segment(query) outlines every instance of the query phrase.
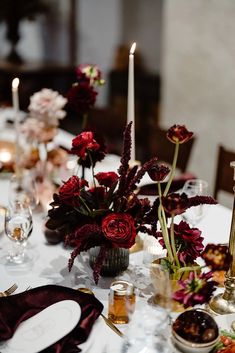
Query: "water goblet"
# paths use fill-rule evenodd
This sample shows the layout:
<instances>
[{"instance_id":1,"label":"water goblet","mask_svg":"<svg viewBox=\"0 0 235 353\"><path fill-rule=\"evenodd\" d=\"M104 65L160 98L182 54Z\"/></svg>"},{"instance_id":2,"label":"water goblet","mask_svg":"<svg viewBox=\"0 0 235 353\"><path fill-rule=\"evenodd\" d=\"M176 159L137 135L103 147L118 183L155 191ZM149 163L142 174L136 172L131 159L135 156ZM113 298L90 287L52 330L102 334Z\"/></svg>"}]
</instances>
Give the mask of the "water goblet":
<instances>
[{"instance_id":1,"label":"water goblet","mask_svg":"<svg viewBox=\"0 0 235 353\"><path fill-rule=\"evenodd\" d=\"M9 185L8 200L10 205L14 205L15 201L19 201L23 203L27 203L30 206L31 210L35 209L38 204L39 200L38 195L36 181L35 179L29 171L26 171L18 175L15 174L11 177Z\"/></svg>"},{"instance_id":2,"label":"water goblet","mask_svg":"<svg viewBox=\"0 0 235 353\"><path fill-rule=\"evenodd\" d=\"M27 262L26 247L28 237L32 229L32 213L30 208L27 203L23 203L19 201L15 201L13 205L9 205L6 209L5 214L5 232L7 236L13 243L12 249L7 256L7 261L14 264L19 264Z\"/></svg>"},{"instance_id":3,"label":"water goblet","mask_svg":"<svg viewBox=\"0 0 235 353\"><path fill-rule=\"evenodd\" d=\"M181 193L185 193L188 197L200 196L204 196L208 195L208 184L205 180L199 179L189 179L184 185ZM188 209L182 214L182 218L189 223L193 227L195 227L199 221L203 218L205 214L207 209L207 205L199 205L197 206L193 206Z\"/></svg>"}]
</instances>

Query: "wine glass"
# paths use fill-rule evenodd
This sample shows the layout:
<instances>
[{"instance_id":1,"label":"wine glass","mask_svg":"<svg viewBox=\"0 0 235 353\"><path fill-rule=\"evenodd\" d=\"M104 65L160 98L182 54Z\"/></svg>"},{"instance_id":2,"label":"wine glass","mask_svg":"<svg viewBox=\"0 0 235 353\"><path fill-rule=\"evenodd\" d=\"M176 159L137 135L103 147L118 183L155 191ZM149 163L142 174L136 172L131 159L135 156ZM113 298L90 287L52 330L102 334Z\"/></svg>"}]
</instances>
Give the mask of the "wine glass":
<instances>
[{"instance_id":1,"label":"wine glass","mask_svg":"<svg viewBox=\"0 0 235 353\"><path fill-rule=\"evenodd\" d=\"M7 257L8 262L16 264L20 264L26 262L27 262L26 248L27 240L29 235L32 230L32 212L30 206L25 202L16 201L11 205L6 208L5 215L5 232L7 236L13 243L12 249L9 253Z\"/></svg>"},{"instance_id":2,"label":"wine glass","mask_svg":"<svg viewBox=\"0 0 235 353\"><path fill-rule=\"evenodd\" d=\"M15 201L19 201L23 203L27 203L30 206L31 210L35 209L38 204L39 200L38 195L36 181L35 179L29 171L25 171L24 173L18 175L14 174L13 175L10 180L9 187L8 200L10 205L14 205Z\"/></svg>"},{"instance_id":3,"label":"wine glass","mask_svg":"<svg viewBox=\"0 0 235 353\"><path fill-rule=\"evenodd\" d=\"M200 196L204 196L208 195L208 185L207 181L200 179L189 179L184 185L182 191L184 193L189 197ZM193 206L188 209L182 214L182 218L191 224L191 226L195 227L198 222L203 218L205 214L207 209L207 205L199 205L197 206Z\"/></svg>"}]
</instances>

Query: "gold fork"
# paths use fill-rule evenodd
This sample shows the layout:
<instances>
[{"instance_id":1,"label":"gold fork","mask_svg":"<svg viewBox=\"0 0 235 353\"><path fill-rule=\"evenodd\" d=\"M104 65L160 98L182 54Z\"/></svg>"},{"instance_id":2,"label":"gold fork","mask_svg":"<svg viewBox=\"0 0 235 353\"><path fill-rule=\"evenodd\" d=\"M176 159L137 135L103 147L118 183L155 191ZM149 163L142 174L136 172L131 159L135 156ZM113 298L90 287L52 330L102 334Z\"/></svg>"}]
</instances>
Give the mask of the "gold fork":
<instances>
[{"instance_id":1,"label":"gold fork","mask_svg":"<svg viewBox=\"0 0 235 353\"><path fill-rule=\"evenodd\" d=\"M2 292L0 292L0 297L3 297L8 296L15 292L18 287L16 284L13 284L13 285L4 291Z\"/></svg>"}]
</instances>

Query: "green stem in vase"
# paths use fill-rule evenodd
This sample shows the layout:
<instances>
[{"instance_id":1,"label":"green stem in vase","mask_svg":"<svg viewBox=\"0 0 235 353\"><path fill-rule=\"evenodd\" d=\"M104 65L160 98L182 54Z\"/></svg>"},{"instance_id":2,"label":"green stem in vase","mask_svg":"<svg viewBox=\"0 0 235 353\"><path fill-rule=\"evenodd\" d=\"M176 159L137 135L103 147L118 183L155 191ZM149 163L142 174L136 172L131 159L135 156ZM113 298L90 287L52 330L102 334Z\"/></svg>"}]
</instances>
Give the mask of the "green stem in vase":
<instances>
[{"instance_id":1,"label":"green stem in vase","mask_svg":"<svg viewBox=\"0 0 235 353\"><path fill-rule=\"evenodd\" d=\"M179 150L179 142L176 142L175 145L174 155L172 165L172 167L167 184L163 194L163 196L166 196L170 188L172 181L174 177L174 176L177 162Z\"/></svg>"},{"instance_id":2,"label":"green stem in vase","mask_svg":"<svg viewBox=\"0 0 235 353\"><path fill-rule=\"evenodd\" d=\"M174 259L172 252L171 246L170 244L168 232L164 209L162 205L161 197L162 195L160 182L158 182L158 190L159 200L160 204L158 208L158 217L160 224L160 225L162 232L163 238L167 251L168 256L170 261L172 262Z\"/></svg>"},{"instance_id":3,"label":"green stem in vase","mask_svg":"<svg viewBox=\"0 0 235 353\"><path fill-rule=\"evenodd\" d=\"M170 237L172 250L176 265L180 268L181 267L180 264L179 260L177 255L175 242L174 229L174 216L171 217L170 235Z\"/></svg>"}]
</instances>

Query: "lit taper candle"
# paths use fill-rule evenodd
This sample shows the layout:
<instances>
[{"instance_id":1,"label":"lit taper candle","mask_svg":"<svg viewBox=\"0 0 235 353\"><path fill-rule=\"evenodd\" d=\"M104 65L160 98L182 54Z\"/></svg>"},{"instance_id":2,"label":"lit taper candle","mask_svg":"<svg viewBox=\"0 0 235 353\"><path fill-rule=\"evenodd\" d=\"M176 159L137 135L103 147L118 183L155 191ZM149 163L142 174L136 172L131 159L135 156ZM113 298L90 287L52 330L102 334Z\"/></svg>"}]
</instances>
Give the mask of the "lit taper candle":
<instances>
[{"instance_id":1,"label":"lit taper candle","mask_svg":"<svg viewBox=\"0 0 235 353\"><path fill-rule=\"evenodd\" d=\"M135 113L134 92L134 54L136 47L136 43L134 42L131 47L129 55L129 61L128 82L128 89L127 110L127 123L128 125L131 121L133 122L131 132L132 145L131 154L131 161L135 161L136 157L135 156Z\"/></svg>"},{"instance_id":2,"label":"lit taper candle","mask_svg":"<svg viewBox=\"0 0 235 353\"><path fill-rule=\"evenodd\" d=\"M18 169L19 165L19 95L18 91L19 83L19 78L14 78L12 82L12 98L14 113L14 118L15 136L15 159L16 169Z\"/></svg>"}]
</instances>

